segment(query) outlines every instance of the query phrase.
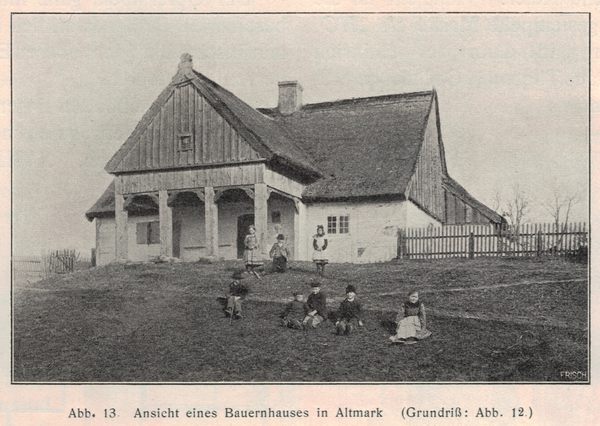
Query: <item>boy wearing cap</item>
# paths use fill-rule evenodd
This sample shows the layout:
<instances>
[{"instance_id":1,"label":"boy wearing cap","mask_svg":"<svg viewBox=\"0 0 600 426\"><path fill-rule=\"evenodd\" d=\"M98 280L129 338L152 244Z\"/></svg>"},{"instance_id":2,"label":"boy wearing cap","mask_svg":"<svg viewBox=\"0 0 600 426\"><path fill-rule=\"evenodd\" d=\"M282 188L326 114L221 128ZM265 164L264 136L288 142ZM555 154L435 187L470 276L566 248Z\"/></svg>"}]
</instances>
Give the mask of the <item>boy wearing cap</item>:
<instances>
[{"instance_id":1,"label":"boy wearing cap","mask_svg":"<svg viewBox=\"0 0 600 426\"><path fill-rule=\"evenodd\" d=\"M315 328L321 323L322 323L327 316L326 297L325 293L321 292L321 287L320 283L316 281L311 281L311 293L308 297L307 301L308 311L307 315L304 319L303 324Z\"/></svg>"},{"instance_id":2,"label":"boy wearing cap","mask_svg":"<svg viewBox=\"0 0 600 426\"><path fill-rule=\"evenodd\" d=\"M341 302L336 323L336 329L338 335L350 334L357 325L363 327L362 318L362 307L360 303L356 298L356 288L352 285L348 285L346 289L346 299Z\"/></svg>"},{"instance_id":3,"label":"boy wearing cap","mask_svg":"<svg viewBox=\"0 0 600 426\"><path fill-rule=\"evenodd\" d=\"M306 302L304 302L304 297L302 293L298 291L293 293L294 298L291 302L287 304L285 310L280 316L282 320L280 325L296 329L304 329L302 322L303 318L307 315L308 309Z\"/></svg>"},{"instance_id":4,"label":"boy wearing cap","mask_svg":"<svg viewBox=\"0 0 600 426\"><path fill-rule=\"evenodd\" d=\"M229 293L227 299L226 316L235 318L236 319L242 319L242 302L243 298L247 295L249 291L247 287L238 280L231 281L229 288Z\"/></svg>"},{"instance_id":5,"label":"boy wearing cap","mask_svg":"<svg viewBox=\"0 0 600 426\"><path fill-rule=\"evenodd\" d=\"M277 241L272 247L270 251L270 256L273 260L273 271L283 273L287 270L287 260L289 257L289 250L285 247L284 242L285 238L283 234L277 234Z\"/></svg>"}]
</instances>

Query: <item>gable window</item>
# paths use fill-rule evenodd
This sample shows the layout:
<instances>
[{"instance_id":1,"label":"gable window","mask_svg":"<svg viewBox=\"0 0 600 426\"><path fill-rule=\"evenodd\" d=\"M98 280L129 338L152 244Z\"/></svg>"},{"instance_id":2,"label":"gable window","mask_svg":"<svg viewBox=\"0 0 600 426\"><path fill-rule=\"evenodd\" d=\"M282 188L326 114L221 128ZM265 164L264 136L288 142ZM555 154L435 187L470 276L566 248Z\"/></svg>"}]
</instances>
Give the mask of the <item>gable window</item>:
<instances>
[{"instance_id":1,"label":"gable window","mask_svg":"<svg viewBox=\"0 0 600 426\"><path fill-rule=\"evenodd\" d=\"M335 216L328 216L327 221L327 233L330 234L336 234L337 232L337 217Z\"/></svg>"},{"instance_id":2,"label":"gable window","mask_svg":"<svg viewBox=\"0 0 600 426\"><path fill-rule=\"evenodd\" d=\"M466 206L466 210L465 219L466 223L472 223L473 221L473 210L471 206L467 205Z\"/></svg>"},{"instance_id":3,"label":"gable window","mask_svg":"<svg viewBox=\"0 0 600 426\"><path fill-rule=\"evenodd\" d=\"M180 134L179 137L179 151L187 151L192 150L192 138L190 133L186 133L184 134Z\"/></svg>"},{"instance_id":4,"label":"gable window","mask_svg":"<svg viewBox=\"0 0 600 426\"><path fill-rule=\"evenodd\" d=\"M152 222L140 222L136 224L136 236L137 244L160 244L160 221L154 221Z\"/></svg>"}]
</instances>

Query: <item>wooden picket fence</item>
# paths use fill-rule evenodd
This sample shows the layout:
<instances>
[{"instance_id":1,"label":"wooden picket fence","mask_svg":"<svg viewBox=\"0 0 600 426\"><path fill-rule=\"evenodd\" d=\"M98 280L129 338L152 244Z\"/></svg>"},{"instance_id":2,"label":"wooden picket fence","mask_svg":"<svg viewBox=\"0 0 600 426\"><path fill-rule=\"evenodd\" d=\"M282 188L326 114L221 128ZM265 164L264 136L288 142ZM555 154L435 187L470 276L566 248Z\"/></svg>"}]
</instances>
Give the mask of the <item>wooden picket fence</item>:
<instances>
[{"instance_id":1,"label":"wooden picket fence","mask_svg":"<svg viewBox=\"0 0 600 426\"><path fill-rule=\"evenodd\" d=\"M552 255L557 256L574 256L584 251L587 257L588 237L587 223L570 223L558 225L554 224L527 224L514 229L508 226L478 225L463 225L436 227L399 229L398 234L398 259L427 259L457 257L465 257L472 258L480 256L515 256L519 257Z\"/></svg>"},{"instance_id":2,"label":"wooden picket fence","mask_svg":"<svg viewBox=\"0 0 600 426\"><path fill-rule=\"evenodd\" d=\"M17 256L13 258L13 268L15 272L38 274L44 276L54 273L66 273L73 272L78 256L75 250L53 250L41 256Z\"/></svg>"},{"instance_id":3,"label":"wooden picket fence","mask_svg":"<svg viewBox=\"0 0 600 426\"><path fill-rule=\"evenodd\" d=\"M13 266L15 271L27 273L41 273L43 270L43 261L41 256L21 256L13 258Z\"/></svg>"}]
</instances>

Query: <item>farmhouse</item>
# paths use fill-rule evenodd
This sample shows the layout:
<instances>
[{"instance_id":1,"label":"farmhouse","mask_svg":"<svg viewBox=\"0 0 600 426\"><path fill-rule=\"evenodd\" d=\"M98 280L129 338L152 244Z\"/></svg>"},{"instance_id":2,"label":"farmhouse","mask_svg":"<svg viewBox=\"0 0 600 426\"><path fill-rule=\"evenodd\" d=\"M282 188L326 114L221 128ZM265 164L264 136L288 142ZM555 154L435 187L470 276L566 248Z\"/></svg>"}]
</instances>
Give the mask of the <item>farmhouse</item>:
<instances>
[{"instance_id":1,"label":"farmhouse","mask_svg":"<svg viewBox=\"0 0 600 426\"><path fill-rule=\"evenodd\" d=\"M148 110L131 135L104 168L115 177L101 197L86 213L88 220L96 222L96 255L98 264L125 260L144 261L159 255L177 257L184 261L195 261L202 257L239 258L243 255L243 240L249 225L255 224L261 252L266 259L277 234L283 233L294 260L310 260L315 226L323 224L328 235L330 258L332 262L365 262L386 261L396 256L398 229L464 223L486 224L502 222L502 218L467 193L447 172L441 133L436 90L303 105L302 88L296 81L280 82L278 107L254 109L224 88L193 69L191 55L184 54L173 79Z\"/></svg>"}]
</instances>

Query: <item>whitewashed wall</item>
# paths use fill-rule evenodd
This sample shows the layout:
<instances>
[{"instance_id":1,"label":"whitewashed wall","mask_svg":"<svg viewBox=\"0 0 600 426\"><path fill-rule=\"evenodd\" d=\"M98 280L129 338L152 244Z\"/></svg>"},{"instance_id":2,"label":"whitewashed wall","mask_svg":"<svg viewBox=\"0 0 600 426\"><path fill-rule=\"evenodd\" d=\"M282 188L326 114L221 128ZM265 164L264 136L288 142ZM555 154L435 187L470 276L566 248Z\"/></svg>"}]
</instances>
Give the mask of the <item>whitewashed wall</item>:
<instances>
[{"instance_id":1,"label":"whitewashed wall","mask_svg":"<svg viewBox=\"0 0 600 426\"><path fill-rule=\"evenodd\" d=\"M389 261L397 255L397 228L414 227L441 226L441 224L409 201L397 201L382 203L325 203L306 205L306 214L296 215L294 202L278 198L270 198L268 204L268 224L265 248L267 261L269 248L275 243L277 234L281 233L285 235L287 247L291 250L293 260L312 260L312 237L316 232L316 226L322 224L327 230L327 219L328 215L349 216L349 233L328 235L329 244L328 251L330 263L367 263ZM207 255L205 240L204 211L203 207L179 207L174 209L174 220L181 220L181 239L180 258L184 261L195 261ZM244 214L254 214L253 203L227 203L219 205L219 259L237 259L237 218ZM158 216L129 217L128 228L128 243L129 259L136 261L147 261L160 254L160 244L137 244L136 231L136 223L158 220ZM102 265L115 261L115 218L99 218L97 228L97 264ZM272 214L275 210L281 213L281 223L272 223ZM301 238L297 246L295 238ZM298 246L300 253L295 253Z\"/></svg>"},{"instance_id":2,"label":"whitewashed wall","mask_svg":"<svg viewBox=\"0 0 600 426\"><path fill-rule=\"evenodd\" d=\"M204 214L205 216L204 205L197 206L183 206L173 207L173 221L181 221L180 251L180 259L183 261L196 261L201 257L207 257L207 252Z\"/></svg>"},{"instance_id":3,"label":"whitewashed wall","mask_svg":"<svg viewBox=\"0 0 600 426\"><path fill-rule=\"evenodd\" d=\"M137 223L159 221L159 215L153 216L129 216L128 219L127 229L128 241L128 259L132 261L149 261L160 255L160 244L137 244Z\"/></svg>"},{"instance_id":4,"label":"whitewashed wall","mask_svg":"<svg viewBox=\"0 0 600 426\"><path fill-rule=\"evenodd\" d=\"M422 228L430 226L441 227L442 223L438 221L431 216L426 213L414 204L411 201L406 202L407 207L406 212L406 228Z\"/></svg>"},{"instance_id":5,"label":"whitewashed wall","mask_svg":"<svg viewBox=\"0 0 600 426\"><path fill-rule=\"evenodd\" d=\"M96 218L96 264L99 266L108 264L115 261L115 218Z\"/></svg>"},{"instance_id":6,"label":"whitewashed wall","mask_svg":"<svg viewBox=\"0 0 600 426\"><path fill-rule=\"evenodd\" d=\"M309 255L307 260L311 260L313 251L312 246L312 237L316 232L317 225L322 224L327 231L327 217L331 215L340 216L349 216L349 233L328 235L329 244L327 249L330 262L339 263L343 262L360 263L366 263L388 261L394 258L397 253L397 233L398 227L403 227L406 222L407 212L407 202L396 201L381 203L374 202L356 203L326 203L309 205L307 210L307 224L308 230L306 244Z\"/></svg>"}]
</instances>

